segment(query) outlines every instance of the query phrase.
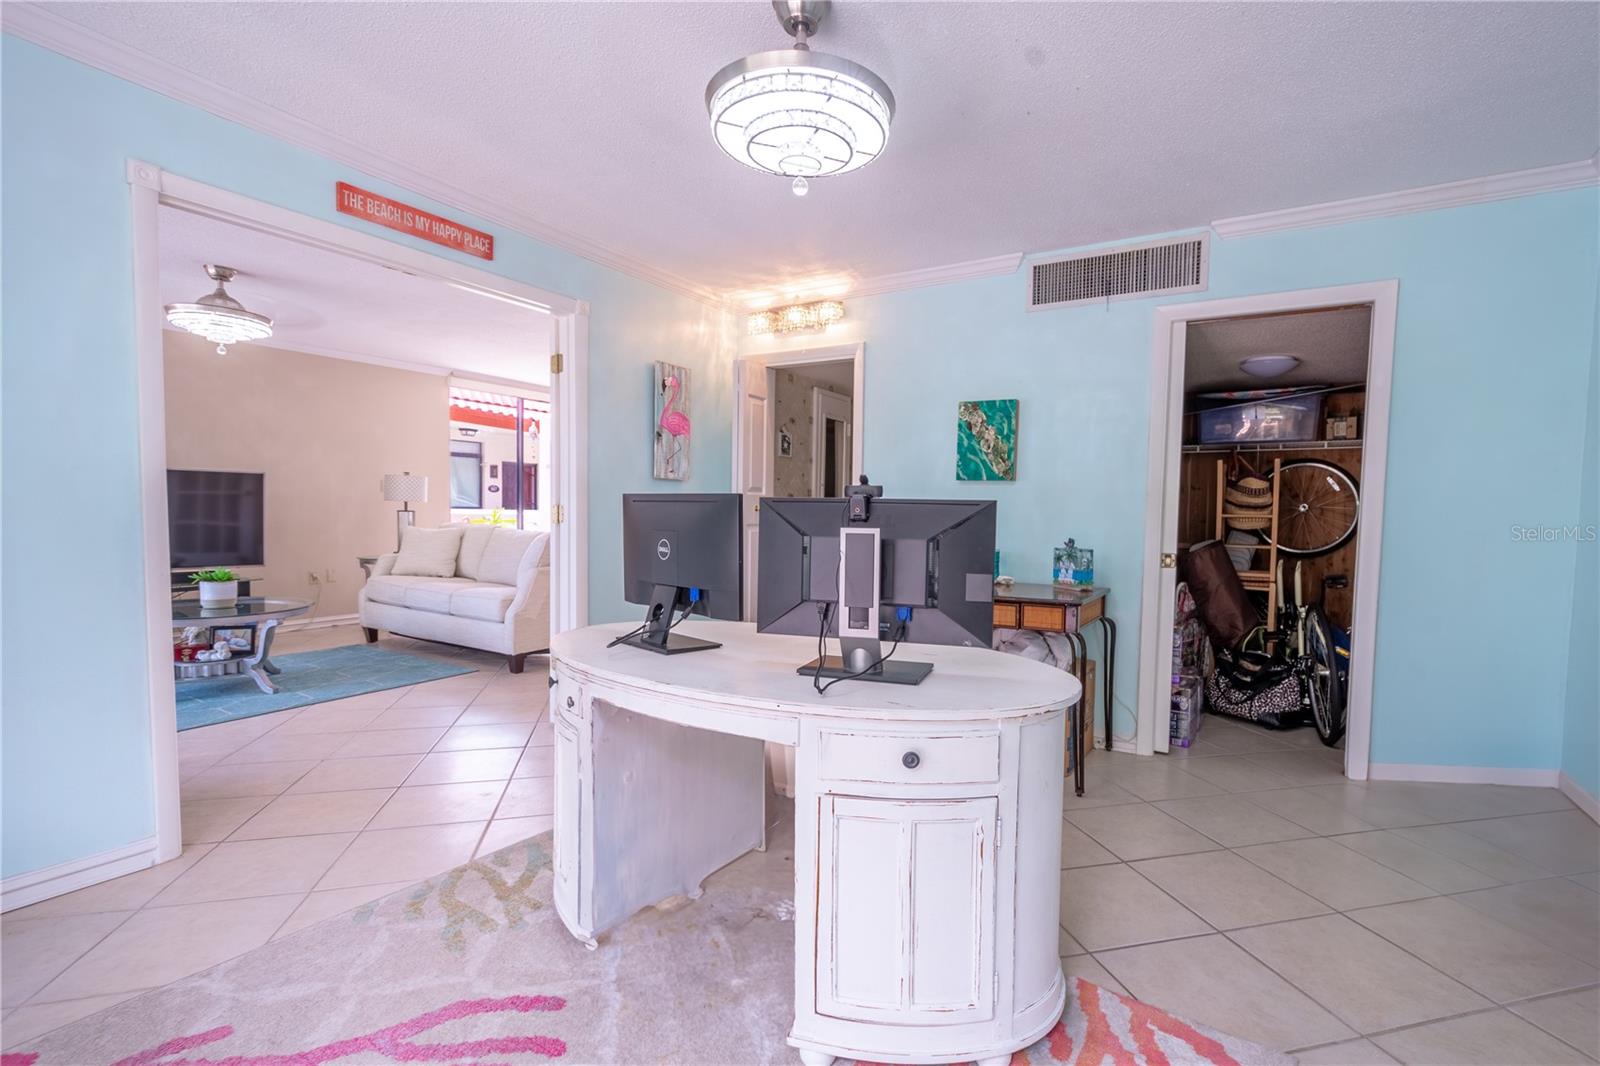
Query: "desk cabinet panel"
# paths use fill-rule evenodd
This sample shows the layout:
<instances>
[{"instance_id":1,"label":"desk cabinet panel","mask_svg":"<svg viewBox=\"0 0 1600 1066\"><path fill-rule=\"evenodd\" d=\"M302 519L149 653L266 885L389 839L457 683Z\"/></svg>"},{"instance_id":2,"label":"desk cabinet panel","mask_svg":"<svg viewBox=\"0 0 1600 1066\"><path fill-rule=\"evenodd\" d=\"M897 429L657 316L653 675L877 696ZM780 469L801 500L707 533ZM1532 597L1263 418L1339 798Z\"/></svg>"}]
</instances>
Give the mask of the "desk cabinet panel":
<instances>
[{"instance_id":1,"label":"desk cabinet panel","mask_svg":"<svg viewBox=\"0 0 1600 1066\"><path fill-rule=\"evenodd\" d=\"M817 1012L837 1018L874 1021L891 1015L898 1024L947 1025L989 1020L994 1012L995 840L999 801L994 797L960 800L901 800L831 797L824 800L818 910Z\"/></svg>"},{"instance_id":2,"label":"desk cabinet panel","mask_svg":"<svg viewBox=\"0 0 1600 1066\"><path fill-rule=\"evenodd\" d=\"M558 912L577 920L580 881L581 833L581 799L584 781L580 775L579 754L579 735L582 693L578 686L569 682L552 689L552 723L554 735L555 785L553 860L553 892Z\"/></svg>"}]
</instances>

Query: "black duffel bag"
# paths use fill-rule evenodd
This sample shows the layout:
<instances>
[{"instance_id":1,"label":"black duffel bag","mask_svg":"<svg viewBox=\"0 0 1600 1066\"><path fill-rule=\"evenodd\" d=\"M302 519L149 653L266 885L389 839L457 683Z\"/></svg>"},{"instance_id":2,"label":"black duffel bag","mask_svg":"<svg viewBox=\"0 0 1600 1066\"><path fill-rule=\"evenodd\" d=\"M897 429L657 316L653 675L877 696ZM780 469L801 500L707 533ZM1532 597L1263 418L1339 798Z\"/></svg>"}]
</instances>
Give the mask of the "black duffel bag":
<instances>
[{"instance_id":1,"label":"black duffel bag","mask_svg":"<svg viewBox=\"0 0 1600 1066\"><path fill-rule=\"evenodd\" d=\"M1271 729L1294 728L1306 723L1300 683L1291 666L1263 653L1222 649L1216 653L1216 669L1207 679L1205 685L1208 709L1215 713L1247 720Z\"/></svg>"}]
</instances>

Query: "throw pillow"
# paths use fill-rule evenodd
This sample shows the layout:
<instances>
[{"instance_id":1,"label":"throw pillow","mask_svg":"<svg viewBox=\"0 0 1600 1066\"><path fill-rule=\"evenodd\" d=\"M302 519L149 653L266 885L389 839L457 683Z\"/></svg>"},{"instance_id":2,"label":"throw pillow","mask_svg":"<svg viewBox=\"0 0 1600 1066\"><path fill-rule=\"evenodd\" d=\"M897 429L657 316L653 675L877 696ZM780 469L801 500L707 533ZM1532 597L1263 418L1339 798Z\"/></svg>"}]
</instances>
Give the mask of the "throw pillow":
<instances>
[{"instance_id":1,"label":"throw pillow","mask_svg":"<svg viewBox=\"0 0 1600 1066\"><path fill-rule=\"evenodd\" d=\"M546 538L547 534L536 531L520 531L496 528L483 552L478 569L478 581L515 586L521 561L529 549Z\"/></svg>"},{"instance_id":2,"label":"throw pillow","mask_svg":"<svg viewBox=\"0 0 1600 1066\"><path fill-rule=\"evenodd\" d=\"M457 564L457 576L478 580L481 561L485 549L495 529L491 524L468 524L463 526L463 534Z\"/></svg>"},{"instance_id":3,"label":"throw pillow","mask_svg":"<svg viewBox=\"0 0 1600 1066\"><path fill-rule=\"evenodd\" d=\"M397 576L453 577L456 573L457 557L464 529L457 526L434 529L410 527L405 532L399 553L391 573Z\"/></svg>"}]
</instances>

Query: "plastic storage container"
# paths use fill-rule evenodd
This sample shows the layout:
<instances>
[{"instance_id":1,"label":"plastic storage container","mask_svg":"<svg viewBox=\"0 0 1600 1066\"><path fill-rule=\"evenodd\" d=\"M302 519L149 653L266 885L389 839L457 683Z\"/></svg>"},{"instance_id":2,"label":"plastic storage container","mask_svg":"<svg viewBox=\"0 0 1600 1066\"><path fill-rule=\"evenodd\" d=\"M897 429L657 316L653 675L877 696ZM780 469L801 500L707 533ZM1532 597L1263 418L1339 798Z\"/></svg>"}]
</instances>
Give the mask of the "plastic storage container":
<instances>
[{"instance_id":1,"label":"plastic storage container","mask_svg":"<svg viewBox=\"0 0 1600 1066\"><path fill-rule=\"evenodd\" d=\"M1258 401L1197 412L1199 443L1208 444L1243 442L1306 441L1317 440L1323 397L1321 393L1266 401Z\"/></svg>"}]
</instances>

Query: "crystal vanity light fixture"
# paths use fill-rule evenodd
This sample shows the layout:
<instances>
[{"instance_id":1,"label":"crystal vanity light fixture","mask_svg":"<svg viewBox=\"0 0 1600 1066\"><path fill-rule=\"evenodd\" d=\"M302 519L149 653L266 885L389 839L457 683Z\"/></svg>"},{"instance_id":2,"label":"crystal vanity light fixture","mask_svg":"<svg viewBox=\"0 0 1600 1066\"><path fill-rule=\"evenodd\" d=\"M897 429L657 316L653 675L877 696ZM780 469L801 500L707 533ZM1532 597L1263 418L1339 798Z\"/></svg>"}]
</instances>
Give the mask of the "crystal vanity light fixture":
<instances>
[{"instance_id":1,"label":"crystal vanity light fixture","mask_svg":"<svg viewBox=\"0 0 1600 1066\"><path fill-rule=\"evenodd\" d=\"M783 334L801 332L817 332L845 318L845 310L842 302L835 300L822 300L805 303L798 303L749 314L747 321L748 335Z\"/></svg>"},{"instance_id":2,"label":"crystal vanity light fixture","mask_svg":"<svg viewBox=\"0 0 1600 1066\"><path fill-rule=\"evenodd\" d=\"M228 344L263 340L272 336L272 318L248 310L225 291L224 285L239 273L231 267L205 264L205 273L217 283L214 291L199 297L192 303L177 303L165 305L166 318L174 327L200 336L218 345L217 354L225 356Z\"/></svg>"}]
</instances>

